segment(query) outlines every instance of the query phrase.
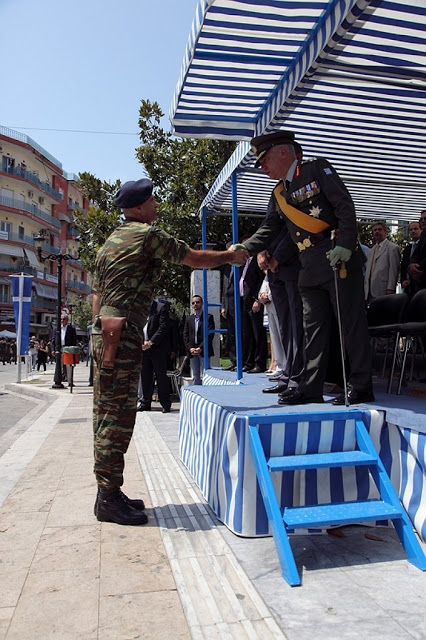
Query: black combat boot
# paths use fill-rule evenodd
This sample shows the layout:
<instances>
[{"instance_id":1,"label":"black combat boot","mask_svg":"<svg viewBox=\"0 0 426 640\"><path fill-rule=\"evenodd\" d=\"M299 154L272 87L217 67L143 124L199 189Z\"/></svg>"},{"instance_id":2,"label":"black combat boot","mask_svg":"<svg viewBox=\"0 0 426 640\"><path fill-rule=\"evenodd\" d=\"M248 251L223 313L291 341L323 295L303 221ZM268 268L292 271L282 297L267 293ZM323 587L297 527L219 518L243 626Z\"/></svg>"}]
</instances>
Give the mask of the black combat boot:
<instances>
[{"instance_id":1,"label":"black combat boot","mask_svg":"<svg viewBox=\"0 0 426 640\"><path fill-rule=\"evenodd\" d=\"M144 511L139 511L130 506L126 501L124 495L118 487L112 488L99 488L97 499L96 516L99 521L113 522L118 524L127 525L142 525L148 523L148 517Z\"/></svg>"},{"instance_id":2,"label":"black combat boot","mask_svg":"<svg viewBox=\"0 0 426 640\"><path fill-rule=\"evenodd\" d=\"M119 493L120 492L123 499L126 503L134 509L138 511L144 511L145 507L144 501L140 499L131 499L122 492L120 488L118 488ZM96 500L94 506L94 515L97 516L97 510L99 497L99 493L100 489L98 489Z\"/></svg>"}]
</instances>

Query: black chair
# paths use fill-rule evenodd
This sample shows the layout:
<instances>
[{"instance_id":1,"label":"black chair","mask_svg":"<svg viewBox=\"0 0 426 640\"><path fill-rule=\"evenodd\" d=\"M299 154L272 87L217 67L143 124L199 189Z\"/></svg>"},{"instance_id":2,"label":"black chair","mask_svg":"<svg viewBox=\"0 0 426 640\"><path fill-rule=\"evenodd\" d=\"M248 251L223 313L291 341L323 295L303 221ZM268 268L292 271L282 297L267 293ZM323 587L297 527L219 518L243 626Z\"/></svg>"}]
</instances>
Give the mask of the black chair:
<instances>
[{"instance_id":1,"label":"black chair","mask_svg":"<svg viewBox=\"0 0 426 640\"><path fill-rule=\"evenodd\" d=\"M389 345L393 345L397 333L398 327L403 320L409 301L408 296L404 293L392 294L382 296L372 299L367 310L367 317L369 333L373 340L373 353L375 350L377 339L386 339L386 349L382 372L382 377L384 377L386 368L387 358L390 350Z\"/></svg>"},{"instance_id":2,"label":"black chair","mask_svg":"<svg viewBox=\"0 0 426 640\"><path fill-rule=\"evenodd\" d=\"M400 394L402 382L404 377L408 349L411 344L412 356L411 379L412 377L417 348L420 345L423 356L425 356L422 338L426 337L426 289L422 289L416 293L410 301L405 316L405 321L398 325L391 372L390 383L388 390L389 394L391 390L392 379L397 355L398 344L401 338L405 338L405 342L403 352L401 370L397 393Z\"/></svg>"}]
</instances>

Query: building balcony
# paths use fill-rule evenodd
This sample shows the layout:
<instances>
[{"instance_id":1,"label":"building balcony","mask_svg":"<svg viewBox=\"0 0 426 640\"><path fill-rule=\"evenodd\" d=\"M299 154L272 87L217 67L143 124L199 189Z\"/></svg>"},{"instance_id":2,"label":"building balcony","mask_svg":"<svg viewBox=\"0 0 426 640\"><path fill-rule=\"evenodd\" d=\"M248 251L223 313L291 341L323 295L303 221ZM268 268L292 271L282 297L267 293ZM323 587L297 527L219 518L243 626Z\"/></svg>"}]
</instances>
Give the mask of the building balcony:
<instances>
[{"instance_id":1,"label":"building balcony","mask_svg":"<svg viewBox=\"0 0 426 640\"><path fill-rule=\"evenodd\" d=\"M38 271L34 268L27 265L22 264L22 260L19 260L19 263L12 265L5 263L0 263L0 272L7 273L7 274L22 273L20 272L30 275L36 276Z\"/></svg>"},{"instance_id":2,"label":"building balcony","mask_svg":"<svg viewBox=\"0 0 426 640\"><path fill-rule=\"evenodd\" d=\"M72 211L77 210L82 212L86 211L76 202L68 202L67 208L69 212L74 212Z\"/></svg>"},{"instance_id":3,"label":"building balcony","mask_svg":"<svg viewBox=\"0 0 426 640\"><path fill-rule=\"evenodd\" d=\"M9 128L0 125L0 135L6 136L24 143L30 146L34 149L40 153L62 171L62 163L40 145L27 135Z\"/></svg>"},{"instance_id":4,"label":"building balcony","mask_svg":"<svg viewBox=\"0 0 426 640\"><path fill-rule=\"evenodd\" d=\"M39 296L33 294L31 304L32 309L35 308L50 312L51 313L57 311L57 301L53 300L47 300Z\"/></svg>"},{"instance_id":5,"label":"building balcony","mask_svg":"<svg viewBox=\"0 0 426 640\"><path fill-rule=\"evenodd\" d=\"M63 199L63 194L53 188L48 182L44 182L40 180L39 176L21 167L6 167L2 166L1 173L5 173L17 176L24 179L33 184L38 188L56 199L62 201Z\"/></svg>"},{"instance_id":6,"label":"building balcony","mask_svg":"<svg viewBox=\"0 0 426 640\"><path fill-rule=\"evenodd\" d=\"M12 295L10 294L0 294L0 304L12 304L13 300L12 299Z\"/></svg>"},{"instance_id":7,"label":"building balcony","mask_svg":"<svg viewBox=\"0 0 426 640\"><path fill-rule=\"evenodd\" d=\"M75 239L80 236L80 234L76 229L70 228L67 231L67 239Z\"/></svg>"},{"instance_id":8,"label":"building balcony","mask_svg":"<svg viewBox=\"0 0 426 640\"><path fill-rule=\"evenodd\" d=\"M26 211L31 214L40 219L58 228L62 226L60 221L54 218L49 214L39 209L36 205L27 203L21 200L10 198L4 196L0 196L0 206L15 209L22 211Z\"/></svg>"},{"instance_id":9,"label":"building balcony","mask_svg":"<svg viewBox=\"0 0 426 640\"><path fill-rule=\"evenodd\" d=\"M33 236L22 235L18 233L14 232L1 232L6 235L0 235L0 241L5 239L10 241L17 242L22 244L29 245L36 248L35 242ZM43 251L55 254L58 254L60 251L59 247L55 247L46 242L45 242L43 246Z\"/></svg>"},{"instance_id":10,"label":"building balcony","mask_svg":"<svg viewBox=\"0 0 426 640\"><path fill-rule=\"evenodd\" d=\"M65 284L66 284L66 289L75 289L79 291L83 292L87 294L91 293L91 287L88 285L84 283L76 281L68 280L67 280Z\"/></svg>"}]
</instances>

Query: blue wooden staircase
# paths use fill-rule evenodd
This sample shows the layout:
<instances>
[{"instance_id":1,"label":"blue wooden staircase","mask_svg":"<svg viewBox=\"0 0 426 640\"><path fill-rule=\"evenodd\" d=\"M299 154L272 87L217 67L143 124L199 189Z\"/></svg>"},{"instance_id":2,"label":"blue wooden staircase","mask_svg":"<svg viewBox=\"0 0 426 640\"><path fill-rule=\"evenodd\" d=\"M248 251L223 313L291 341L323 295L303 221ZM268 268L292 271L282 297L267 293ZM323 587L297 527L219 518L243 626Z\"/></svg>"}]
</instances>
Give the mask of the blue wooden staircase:
<instances>
[{"instance_id":1,"label":"blue wooden staircase","mask_svg":"<svg viewBox=\"0 0 426 640\"><path fill-rule=\"evenodd\" d=\"M426 559L409 518L398 498L384 467L374 447L363 421L363 413L357 410L310 413L293 413L274 415L254 415L248 417L250 445L259 485L280 561L283 576L292 587L301 584L288 536L288 529L320 527L376 521L391 520L407 555L407 559L421 570L426 571ZM279 505L272 479L272 473L280 472L339 467L361 467L367 467L379 493L379 499L375 499L295 507ZM350 451L266 457L260 434L261 429L270 429L274 423L296 423L307 422L309 429L319 429L323 421L336 421L343 422L342 429L349 420L354 421L356 446Z\"/></svg>"}]
</instances>

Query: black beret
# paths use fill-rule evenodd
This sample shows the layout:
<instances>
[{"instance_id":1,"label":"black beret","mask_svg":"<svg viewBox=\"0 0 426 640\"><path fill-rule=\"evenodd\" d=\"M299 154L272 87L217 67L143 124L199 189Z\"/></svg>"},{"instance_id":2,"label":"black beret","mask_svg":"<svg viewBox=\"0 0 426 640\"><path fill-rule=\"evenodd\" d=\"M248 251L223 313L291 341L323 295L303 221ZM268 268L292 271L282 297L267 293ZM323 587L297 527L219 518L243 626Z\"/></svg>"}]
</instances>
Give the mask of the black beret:
<instances>
[{"instance_id":1,"label":"black beret","mask_svg":"<svg viewBox=\"0 0 426 640\"><path fill-rule=\"evenodd\" d=\"M124 209L129 209L141 205L152 195L153 187L151 180L144 178L137 181L129 181L123 184L117 193L113 202L114 206Z\"/></svg>"},{"instance_id":2,"label":"black beret","mask_svg":"<svg viewBox=\"0 0 426 640\"><path fill-rule=\"evenodd\" d=\"M255 166L260 167L260 160L271 147L287 144L294 144L294 133L291 131L286 131L277 131L276 132L255 137L251 141L251 148L257 159Z\"/></svg>"}]
</instances>

